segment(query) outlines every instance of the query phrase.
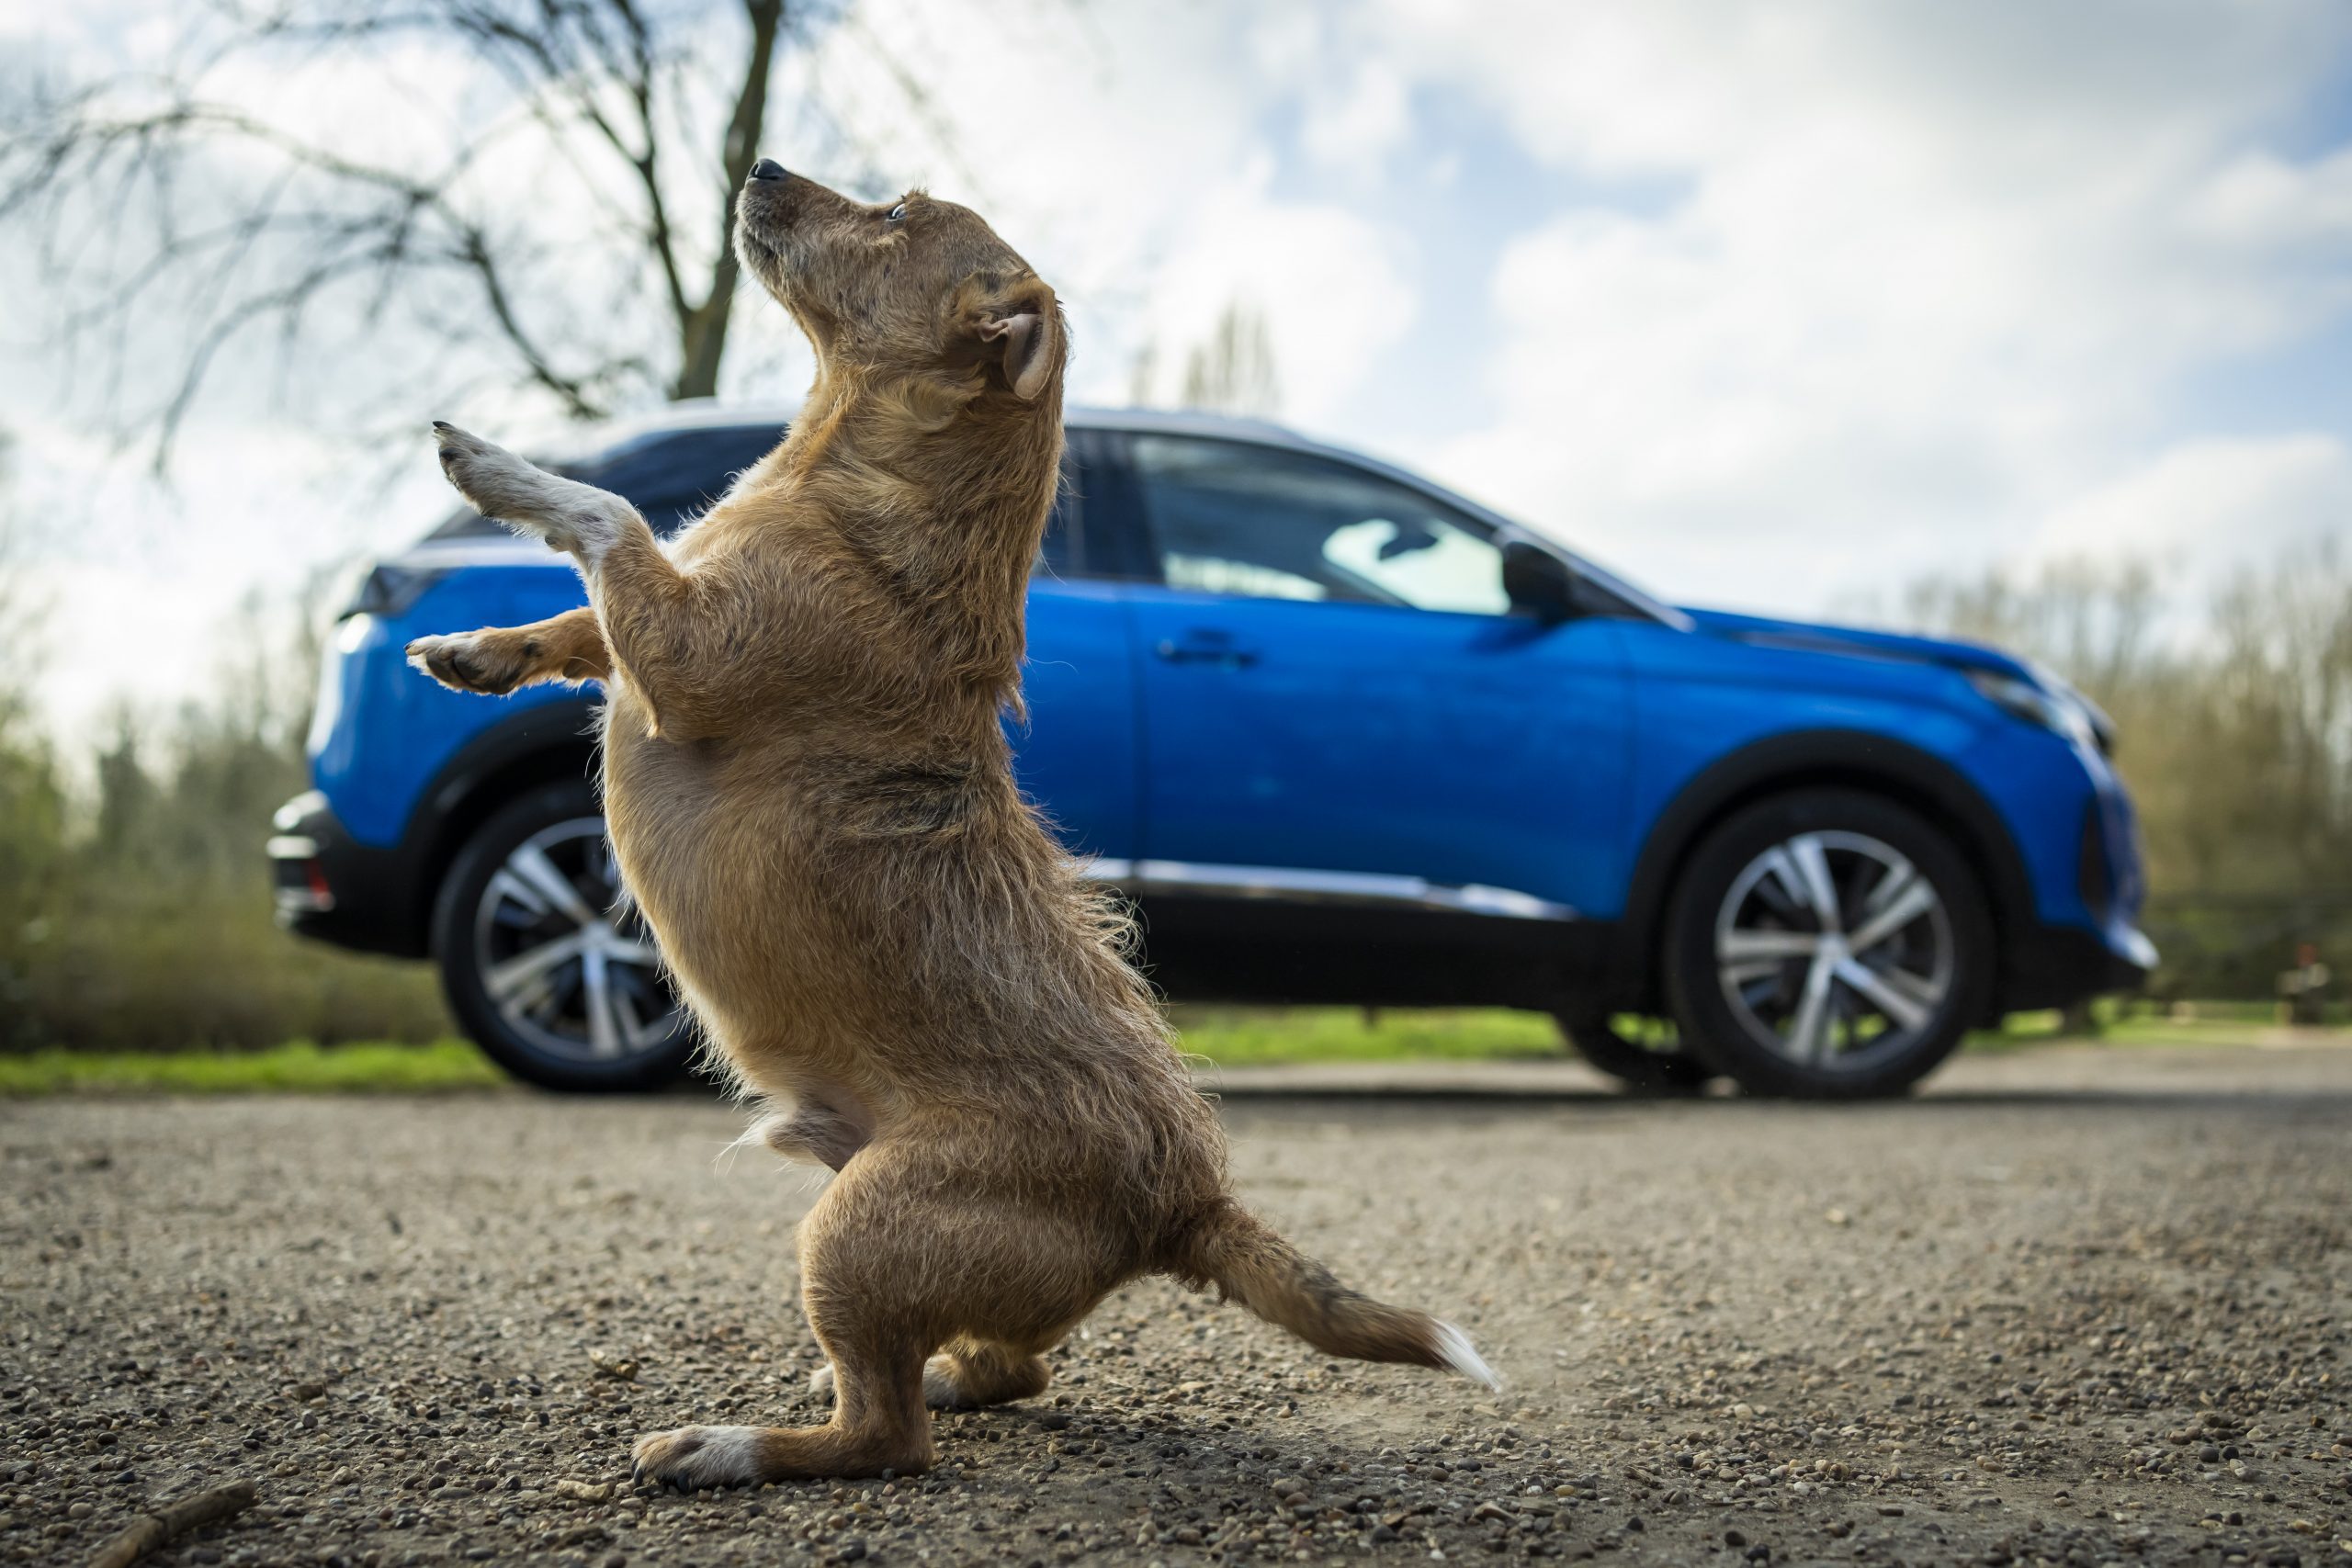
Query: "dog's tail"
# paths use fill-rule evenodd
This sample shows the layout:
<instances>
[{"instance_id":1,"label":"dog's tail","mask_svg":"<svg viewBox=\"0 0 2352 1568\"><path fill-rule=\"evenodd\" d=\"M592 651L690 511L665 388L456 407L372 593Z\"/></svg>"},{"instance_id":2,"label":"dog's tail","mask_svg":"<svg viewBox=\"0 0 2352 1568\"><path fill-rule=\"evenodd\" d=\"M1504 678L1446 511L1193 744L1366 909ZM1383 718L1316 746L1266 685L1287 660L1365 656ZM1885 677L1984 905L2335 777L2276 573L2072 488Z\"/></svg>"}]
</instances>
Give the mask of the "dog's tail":
<instances>
[{"instance_id":1,"label":"dog's tail","mask_svg":"<svg viewBox=\"0 0 2352 1568\"><path fill-rule=\"evenodd\" d=\"M1188 1237L1177 1272L1219 1285L1228 1298L1331 1355L1371 1361L1404 1363L1451 1370L1498 1391L1501 1382L1457 1327L1422 1313L1382 1303L1341 1285L1327 1269L1233 1202L1226 1200Z\"/></svg>"}]
</instances>

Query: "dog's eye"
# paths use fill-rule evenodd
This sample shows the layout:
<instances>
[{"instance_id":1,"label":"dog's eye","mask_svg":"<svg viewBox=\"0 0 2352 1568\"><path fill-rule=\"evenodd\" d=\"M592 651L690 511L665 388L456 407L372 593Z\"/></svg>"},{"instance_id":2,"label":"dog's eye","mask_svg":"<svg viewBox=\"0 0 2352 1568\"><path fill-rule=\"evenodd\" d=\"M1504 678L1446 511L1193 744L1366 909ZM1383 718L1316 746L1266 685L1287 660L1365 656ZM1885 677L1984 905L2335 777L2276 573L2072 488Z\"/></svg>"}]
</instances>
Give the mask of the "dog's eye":
<instances>
[{"instance_id":1,"label":"dog's eye","mask_svg":"<svg viewBox=\"0 0 2352 1568\"><path fill-rule=\"evenodd\" d=\"M886 221L897 222L903 220L907 213L907 207L904 202L900 202L892 208L886 215Z\"/></svg>"}]
</instances>

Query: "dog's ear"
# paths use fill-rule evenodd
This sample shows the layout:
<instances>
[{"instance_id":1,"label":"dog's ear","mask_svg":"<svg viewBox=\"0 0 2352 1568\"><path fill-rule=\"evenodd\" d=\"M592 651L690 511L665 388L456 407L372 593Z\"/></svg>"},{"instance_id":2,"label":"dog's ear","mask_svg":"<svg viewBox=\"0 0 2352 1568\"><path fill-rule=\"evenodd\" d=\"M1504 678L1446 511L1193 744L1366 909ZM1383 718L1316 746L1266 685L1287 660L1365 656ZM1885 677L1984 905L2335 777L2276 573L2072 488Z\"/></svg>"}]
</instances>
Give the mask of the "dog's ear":
<instances>
[{"instance_id":1,"label":"dog's ear","mask_svg":"<svg viewBox=\"0 0 2352 1568\"><path fill-rule=\"evenodd\" d=\"M1001 343L1001 368L1012 391L1024 400L1034 400L1040 392L1052 367L1057 330L1051 310L1044 311L1026 310L982 323L979 333L983 342Z\"/></svg>"},{"instance_id":2,"label":"dog's ear","mask_svg":"<svg viewBox=\"0 0 2352 1568\"><path fill-rule=\"evenodd\" d=\"M1025 400L1034 400L1043 391L1062 354L1063 332L1059 309L1050 288L1034 277L980 305L971 320L971 329L982 357L995 362L1012 393Z\"/></svg>"}]
</instances>

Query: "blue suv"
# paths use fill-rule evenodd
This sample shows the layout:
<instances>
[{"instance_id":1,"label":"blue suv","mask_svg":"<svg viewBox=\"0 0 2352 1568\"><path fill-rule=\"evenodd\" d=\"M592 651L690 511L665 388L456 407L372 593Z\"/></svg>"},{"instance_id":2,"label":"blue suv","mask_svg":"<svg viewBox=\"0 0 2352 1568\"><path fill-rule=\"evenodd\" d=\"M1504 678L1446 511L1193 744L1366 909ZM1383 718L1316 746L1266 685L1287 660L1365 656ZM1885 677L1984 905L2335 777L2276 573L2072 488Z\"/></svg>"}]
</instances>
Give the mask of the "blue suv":
<instances>
[{"instance_id":1,"label":"blue suv","mask_svg":"<svg viewBox=\"0 0 2352 1568\"><path fill-rule=\"evenodd\" d=\"M1944 1059L1969 1027L2139 982L2155 955L2133 922L2143 892L2132 808L2109 762L2104 716L2049 673L1984 647L1672 607L1502 517L1394 468L1255 423L1140 412L1071 413L1065 486L1029 592L1028 719L1015 727L1020 776L1074 854L1138 905L1148 972L1174 1000L1545 1010L1596 1066L1650 1090L1690 1090L1721 1075L1757 1093L1856 1098L1900 1091ZM355 948L436 960L456 1017L490 1055L525 1079L563 1088L643 1088L680 1070L690 1032L616 883L594 789L593 696L552 686L498 701L449 693L403 664L413 637L546 618L583 599L569 561L466 512L371 571L338 625L310 743L316 788L282 808L271 846L281 916L298 931ZM665 533L692 518L779 438L785 416L686 406L551 465L629 498Z\"/></svg>"}]
</instances>

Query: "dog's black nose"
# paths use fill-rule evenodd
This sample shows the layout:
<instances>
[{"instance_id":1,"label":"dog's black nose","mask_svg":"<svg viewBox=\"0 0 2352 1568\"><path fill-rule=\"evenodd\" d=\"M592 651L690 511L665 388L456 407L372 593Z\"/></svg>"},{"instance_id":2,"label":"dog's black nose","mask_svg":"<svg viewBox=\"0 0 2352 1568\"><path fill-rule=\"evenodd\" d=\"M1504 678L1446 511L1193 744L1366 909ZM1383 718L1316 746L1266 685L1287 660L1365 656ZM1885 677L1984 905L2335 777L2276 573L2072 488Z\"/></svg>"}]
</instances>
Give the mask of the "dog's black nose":
<instances>
[{"instance_id":1,"label":"dog's black nose","mask_svg":"<svg viewBox=\"0 0 2352 1568\"><path fill-rule=\"evenodd\" d=\"M751 178L759 181L773 181L785 179L786 172L783 166L772 159L763 158L754 164L750 172Z\"/></svg>"}]
</instances>

